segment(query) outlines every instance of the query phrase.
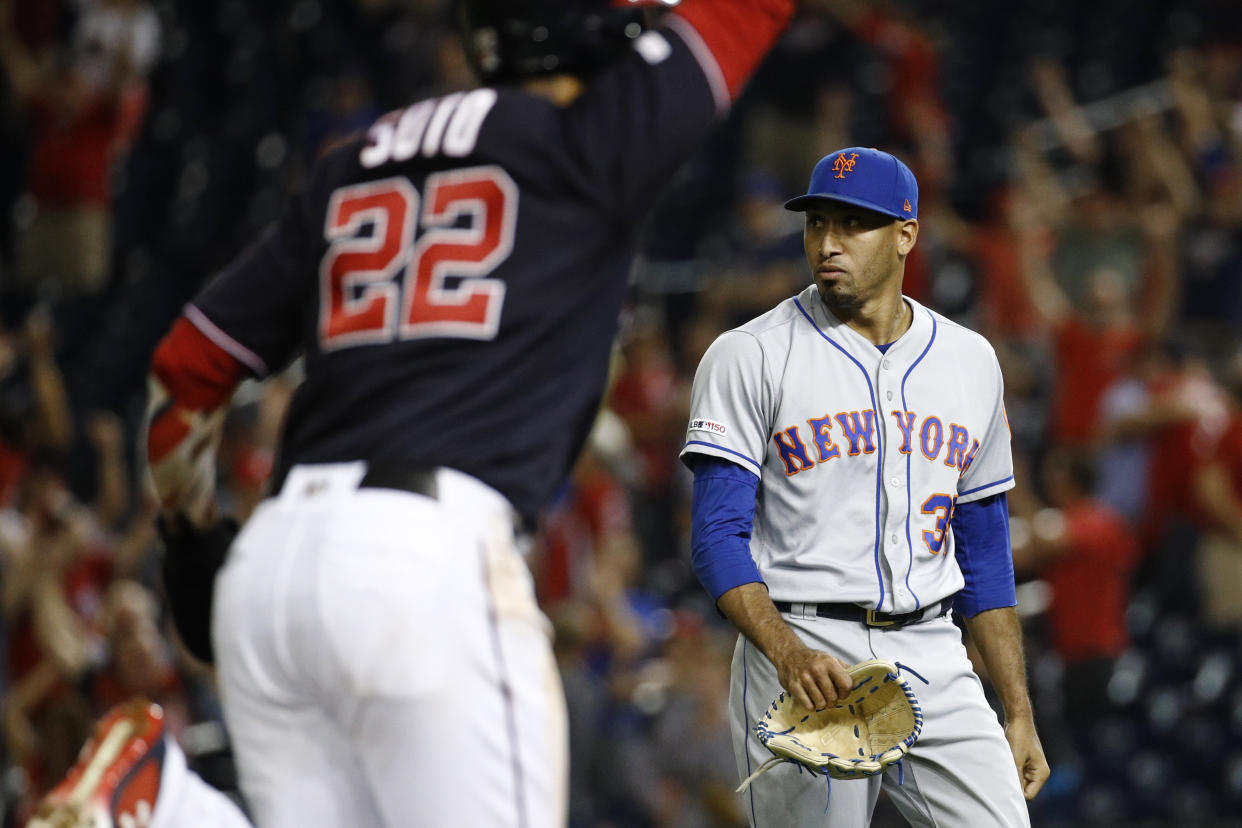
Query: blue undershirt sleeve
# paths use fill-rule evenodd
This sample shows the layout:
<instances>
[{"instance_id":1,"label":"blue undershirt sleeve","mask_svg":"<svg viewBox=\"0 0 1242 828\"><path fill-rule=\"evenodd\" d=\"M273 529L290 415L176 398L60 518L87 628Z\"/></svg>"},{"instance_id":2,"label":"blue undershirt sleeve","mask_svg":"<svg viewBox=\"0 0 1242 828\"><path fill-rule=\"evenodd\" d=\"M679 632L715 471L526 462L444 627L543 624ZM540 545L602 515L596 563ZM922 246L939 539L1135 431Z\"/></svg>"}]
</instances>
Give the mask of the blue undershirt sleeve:
<instances>
[{"instance_id":1,"label":"blue undershirt sleeve","mask_svg":"<svg viewBox=\"0 0 1242 828\"><path fill-rule=\"evenodd\" d=\"M965 580L965 585L955 598L954 611L966 617L971 617L986 610L1017 605L1006 494L1001 493L972 502L958 505L952 520L956 559Z\"/></svg>"},{"instance_id":2,"label":"blue undershirt sleeve","mask_svg":"<svg viewBox=\"0 0 1242 828\"><path fill-rule=\"evenodd\" d=\"M749 544L752 529L758 480L755 474L727 460L709 455L695 455L692 468L694 473L691 537L691 562L694 573L714 601L729 590L746 583L763 582L750 553Z\"/></svg>"}]
</instances>

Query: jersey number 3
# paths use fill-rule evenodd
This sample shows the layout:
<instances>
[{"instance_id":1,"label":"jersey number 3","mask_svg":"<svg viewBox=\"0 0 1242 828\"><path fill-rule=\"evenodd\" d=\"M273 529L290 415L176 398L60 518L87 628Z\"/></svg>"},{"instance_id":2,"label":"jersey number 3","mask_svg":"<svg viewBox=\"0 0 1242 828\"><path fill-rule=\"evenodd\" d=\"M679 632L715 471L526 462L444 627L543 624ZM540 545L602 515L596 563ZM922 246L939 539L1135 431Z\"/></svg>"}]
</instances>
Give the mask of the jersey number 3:
<instances>
[{"instance_id":1,"label":"jersey number 3","mask_svg":"<svg viewBox=\"0 0 1242 828\"><path fill-rule=\"evenodd\" d=\"M934 529L922 531L922 537L930 552L935 555L941 552L949 523L953 516L957 496L941 493L930 495L921 506L921 514L935 516Z\"/></svg>"},{"instance_id":2,"label":"jersey number 3","mask_svg":"<svg viewBox=\"0 0 1242 828\"><path fill-rule=\"evenodd\" d=\"M329 246L320 264L319 346L325 351L360 345L438 336L490 340L498 334L506 284L487 276L512 253L519 196L517 186L502 168L490 165L437 173L427 176L423 198L406 177L396 177L339 188L330 196L323 234Z\"/></svg>"}]
</instances>

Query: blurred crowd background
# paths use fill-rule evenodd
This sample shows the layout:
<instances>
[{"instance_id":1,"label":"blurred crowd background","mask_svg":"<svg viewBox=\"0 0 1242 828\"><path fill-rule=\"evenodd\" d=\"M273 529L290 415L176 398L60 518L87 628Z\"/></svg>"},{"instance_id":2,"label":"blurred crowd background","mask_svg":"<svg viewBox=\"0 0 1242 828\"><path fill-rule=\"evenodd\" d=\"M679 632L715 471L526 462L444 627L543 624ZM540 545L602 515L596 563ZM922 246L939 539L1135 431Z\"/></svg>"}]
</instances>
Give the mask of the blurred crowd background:
<instances>
[{"instance_id":1,"label":"blurred crowd background","mask_svg":"<svg viewBox=\"0 0 1242 828\"><path fill-rule=\"evenodd\" d=\"M1228 0L1031 0L1021 3L804 0L799 16L719 134L674 181L646 235L617 352L615 381L587 451L544 522L532 563L555 639L571 713L573 826L744 826L725 713L733 635L695 581L688 565L689 476L678 462L693 371L711 339L806 286L799 217L780 208L826 151L853 144L881 147L907 159L921 182L921 240L907 264L906 293L989 337L1002 360L1018 477L1009 502L1031 681L1053 776L1032 809L1037 825L1223 825L1242 814L1242 296L1242 5ZM471 85L444 0L0 0L0 557L3 825L20 825L32 802L68 767L97 714L138 692L159 700L198 771L226 791L236 783L210 675L189 662L171 636L157 583L157 545L139 435L149 354L193 291L277 213L285 190L328 145L407 101ZM243 385L231 417L219 468L221 508L244 517L262 495L297 365L263 385ZM902 824L883 800L875 824Z\"/></svg>"}]
</instances>

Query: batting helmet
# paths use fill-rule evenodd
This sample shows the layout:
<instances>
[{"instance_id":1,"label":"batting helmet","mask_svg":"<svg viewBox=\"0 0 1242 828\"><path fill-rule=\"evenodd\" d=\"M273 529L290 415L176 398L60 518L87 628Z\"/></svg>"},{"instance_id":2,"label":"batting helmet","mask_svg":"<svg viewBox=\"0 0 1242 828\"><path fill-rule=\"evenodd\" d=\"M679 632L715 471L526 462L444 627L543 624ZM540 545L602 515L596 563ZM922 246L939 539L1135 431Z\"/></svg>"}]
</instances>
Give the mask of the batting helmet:
<instances>
[{"instance_id":1,"label":"batting helmet","mask_svg":"<svg viewBox=\"0 0 1242 828\"><path fill-rule=\"evenodd\" d=\"M564 73L588 75L620 56L645 28L644 6L674 6L679 0L457 0L459 23L467 56L474 70L485 83L503 83L533 76Z\"/></svg>"}]
</instances>

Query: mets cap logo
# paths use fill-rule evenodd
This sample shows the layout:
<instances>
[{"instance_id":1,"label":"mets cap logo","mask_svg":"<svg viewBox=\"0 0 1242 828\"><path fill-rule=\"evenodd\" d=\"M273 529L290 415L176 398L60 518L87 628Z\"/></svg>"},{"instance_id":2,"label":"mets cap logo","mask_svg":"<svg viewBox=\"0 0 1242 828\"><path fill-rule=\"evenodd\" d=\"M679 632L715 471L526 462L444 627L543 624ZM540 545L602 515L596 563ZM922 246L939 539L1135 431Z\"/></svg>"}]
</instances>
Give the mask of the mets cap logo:
<instances>
[{"instance_id":1,"label":"mets cap logo","mask_svg":"<svg viewBox=\"0 0 1242 828\"><path fill-rule=\"evenodd\" d=\"M855 162L858 157L858 153L851 153L847 159L844 152L839 153L833 164L832 168L836 173L835 178L840 179L845 179L845 173L854 171Z\"/></svg>"},{"instance_id":2,"label":"mets cap logo","mask_svg":"<svg viewBox=\"0 0 1242 828\"><path fill-rule=\"evenodd\" d=\"M903 205L903 212L912 212L912 207L909 199L905 199Z\"/></svg>"}]
</instances>

